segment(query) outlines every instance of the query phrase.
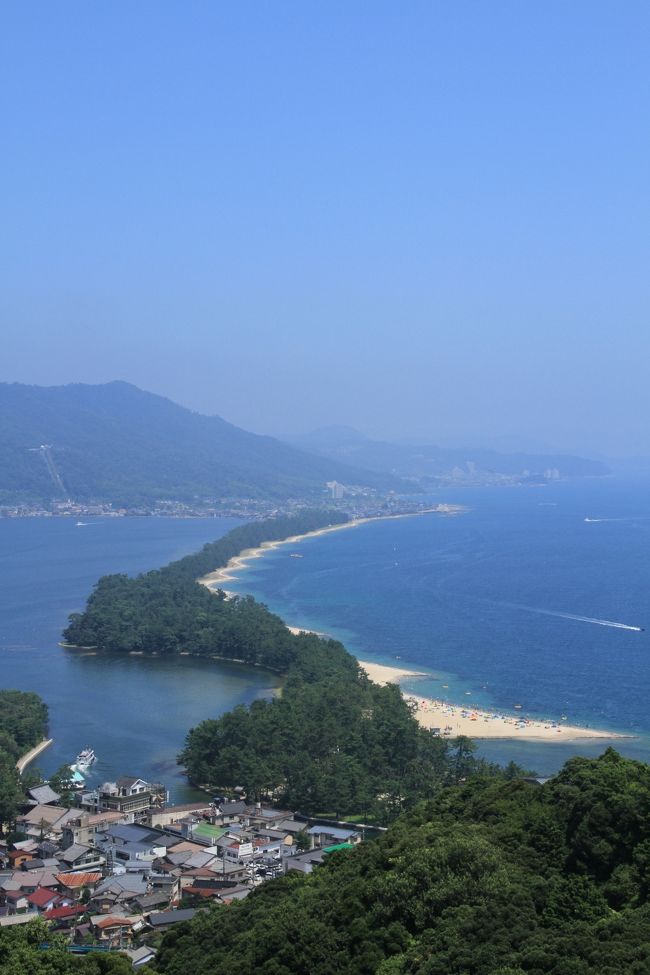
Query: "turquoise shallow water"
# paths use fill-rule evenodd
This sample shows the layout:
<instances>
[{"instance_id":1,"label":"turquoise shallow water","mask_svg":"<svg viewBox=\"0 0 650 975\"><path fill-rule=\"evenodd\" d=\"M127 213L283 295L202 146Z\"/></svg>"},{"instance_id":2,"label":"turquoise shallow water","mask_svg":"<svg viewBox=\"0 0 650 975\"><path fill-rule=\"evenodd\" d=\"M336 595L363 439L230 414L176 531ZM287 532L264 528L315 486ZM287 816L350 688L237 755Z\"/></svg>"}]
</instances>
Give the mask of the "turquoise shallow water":
<instances>
[{"instance_id":1,"label":"turquoise shallow water","mask_svg":"<svg viewBox=\"0 0 650 975\"><path fill-rule=\"evenodd\" d=\"M99 756L88 783L95 784L127 773L165 782L174 798L181 801L195 795L174 761L188 730L205 717L213 716L269 693L275 678L258 670L193 658L145 658L120 655L94 656L58 647L69 612L81 610L93 585L102 574L113 572L133 573L154 568L194 551L240 523L232 520L131 518L96 520L79 529L71 519L0 520L0 648L1 686L36 691L48 702L53 745L37 761L46 774L73 759L82 746L91 745Z\"/></svg>"},{"instance_id":2,"label":"turquoise shallow water","mask_svg":"<svg viewBox=\"0 0 650 975\"><path fill-rule=\"evenodd\" d=\"M650 494L647 484L606 480L522 490L444 491L433 499L465 503L471 510L455 519L429 516L374 523L277 549L257 561L228 588L253 592L289 622L332 633L361 657L431 672L431 679L409 685L425 693L492 708L509 709L521 702L527 712L626 732L637 736L616 745L626 754L650 761L650 557ZM37 690L48 702L55 745L38 760L46 773L72 759L82 745L91 744L99 756L96 781L129 772L165 781L178 801L193 795L174 762L188 729L203 719L270 693L274 677L248 668L187 658L94 657L64 650L57 645L69 612L81 609L93 584L104 572L137 572L167 563L230 530L235 521L136 519L100 520L80 529L69 519L0 521L0 660L3 686ZM545 773L557 768L570 754L598 754L603 744L572 745L502 742L481 745L481 752L499 761L514 759ZM642 632L550 615L549 611L646 627Z\"/></svg>"},{"instance_id":3,"label":"turquoise shallow water","mask_svg":"<svg viewBox=\"0 0 650 975\"><path fill-rule=\"evenodd\" d=\"M290 623L328 632L342 639L359 657L430 671L432 679L404 686L460 702L510 711L519 702L527 714L559 718L564 713L570 722L618 731L636 736L617 745L627 755L650 760L650 552L650 495L648 482L624 482L610 478L523 489L446 490L433 499L466 504L468 512L452 519L433 515L372 523L275 550L253 564L229 589L251 592ZM500 742L480 745L483 753L498 760L516 760L549 772L571 754L598 754L603 744L560 745ZM643 629L626 629L610 623Z\"/></svg>"}]
</instances>

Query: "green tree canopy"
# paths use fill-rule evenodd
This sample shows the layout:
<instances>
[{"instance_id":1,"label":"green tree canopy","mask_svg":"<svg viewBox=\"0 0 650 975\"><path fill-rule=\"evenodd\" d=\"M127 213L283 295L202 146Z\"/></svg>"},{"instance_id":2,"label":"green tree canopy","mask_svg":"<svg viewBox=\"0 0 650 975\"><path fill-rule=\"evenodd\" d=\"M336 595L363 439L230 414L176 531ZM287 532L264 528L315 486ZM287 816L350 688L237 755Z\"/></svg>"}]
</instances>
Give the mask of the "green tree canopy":
<instances>
[{"instance_id":1,"label":"green tree canopy","mask_svg":"<svg viewBox=\"0 0 650 975\"><path fill-rule=\"evenodd\" d=\"M474 776L466 785L449 787L401 816L383 837L353 850L331 853L323 866L307 876L295 873L263 886L238 905L217 908L166 934L155 967L165 975L241 975L253 971L268 975L308 972L312 975L578 975L648 975L650 971L650 904L648 900L647 872L650 831L650 768L608 750L599 760L573 759L548 783L539 787L514 776Z\"/></svg>"}]
</instances>

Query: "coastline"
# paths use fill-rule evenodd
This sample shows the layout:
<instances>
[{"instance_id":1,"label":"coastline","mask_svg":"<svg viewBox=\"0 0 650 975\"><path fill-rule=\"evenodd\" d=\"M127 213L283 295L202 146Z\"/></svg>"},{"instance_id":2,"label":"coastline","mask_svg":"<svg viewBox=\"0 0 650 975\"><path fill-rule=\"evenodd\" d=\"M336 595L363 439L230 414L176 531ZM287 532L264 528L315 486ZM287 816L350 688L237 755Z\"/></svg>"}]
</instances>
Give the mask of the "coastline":
<instances>
[{"instance_id":1,"label":"coastline","mask_svg":"<svg viewBox=\"0 0 650 975\"><path fill-rule=\"evenodd\" d=\"M262 556L267 552L289 544L298 544L304 539L317 537L337 531L354 528L364 524L380 521L416 517L426 514L441 514L450 515L459 514L463 509L458 506L441 504L434 507L415 512L350 519L349 521L283 539L266 542L257 547L243 550L236 556L230 559L226 565L198 579L198 582L213 590L222 588L221 583L231 581L236 578L236 573L249 567L249 562Z\"/></svg>"},{"instance_id":2,"label":"coastline","mask_svg":"<svg viewBox=\"0 0 650 975\"><path fill-rule=\"evenodd\" d=\"M16 765L19 774L21 776L27 766L53 743L53 739L44 739L17 760Z\"/></svg>"},{"instance_id":3,"label":"coastline","mask_svg":"<svg viewBox=\"0 0 650 975\"><path fill-rule=\"evenodd\" d=\"M463 736L478 740L513 740L568 743L583 740L613 740L632 739L632 735L566 724L562 721L512 714L502 711L473 708L438 699L425 697L402 691L404 697L412 706L414 715L422 728L439 730L441 736L450 738ZM347 522L284 539L261 543L258 547L244 550L229 560L226 565L198 579L199 583L212 591L224 590L228 599L236 595L223 589L222 583L235 579L238 573L248 568L250 562L279 547L375 521L418 516L422 514L457 514L461 510L457 506L440 505L419 512L354 519ZM382 685L432 676L428 673L357 660L372 682ZM284 623L292 634L311 633L324 638L328 634L303 627L297 627Z\"/></svg>"},{"instance_id":4,"label":"coastline","mask_svg":"<svg viewBox=\"0 0 650 975\"><path fill-rule=\"evenodd\" d=\"M543 719L523 714L519 716L502 711L494 711L454 704L444 700L424 697L411 693L403 692L404 696L413 706L415 716L422 727L429 729L440 729L440 734L446 737L464 736L480 740L514 739L518 740L567 743L580 740L608 739L625 739L633 737L625 734L570 725L550 719ZM392 683L399 684L402 680L430 676L419 672L359 660L360 665L372 681L381 685Z\"/></svg>"}]
</instances>

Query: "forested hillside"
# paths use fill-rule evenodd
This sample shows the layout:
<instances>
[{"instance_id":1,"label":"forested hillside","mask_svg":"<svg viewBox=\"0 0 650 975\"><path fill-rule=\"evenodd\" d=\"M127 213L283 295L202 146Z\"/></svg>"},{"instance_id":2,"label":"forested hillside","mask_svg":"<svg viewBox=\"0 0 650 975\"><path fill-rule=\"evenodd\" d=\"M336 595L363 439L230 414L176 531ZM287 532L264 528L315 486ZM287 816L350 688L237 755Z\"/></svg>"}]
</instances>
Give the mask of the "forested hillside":
<instances>
[{"instance_id":1,"label":"forested hillside","mask_svg":"<svg viewBox=\"0 0 650 975\"><path fill-rule=\"evenodd\" d=\"M12 822L24 795L16 768L17 759L43 738L46 732L48 715L47 707L37 694L15 690L0 690L0 831Z\"/></svg>"},{"instance_id":2,"label":"forested hillside","mask_svg":"<svg viewBox=\"0 0 650 975\"><path fill-rule=\"evenodd\" d=\"M650 971L650 768L609 750L599 760L571 759L558 776L542 787L519 780L507 782L487 777L473 779L465 787L448 789L399 819L385 836L351 851L330 854L325 865L307 876L297 872L263 886L243 902L214 909L167 934L155 966L163 975L249 975L250 971L267 975L505 975L647 975Z\"/></svg>"},{"instance_id":3,"label":"forested hillside","mask_svg":"<svg viewBox=\"0 0 650 975\"><path fill-rule=\"evenodd\" d=\"M293 496L322 498L327 480L390 488L399 484L395 478L352 469L341 462L314 456L274 439L249 433L216 416L202 416L161 397L120 381L96 386L77 384L55 388L0 383L0 502L42 500L69 496L79 501L100 500L126 505L165 499L196 501L204 498L233 497L282 499ZM42 444L50 448L48 455L37 450Z\"/></svg>"}]
</instances>

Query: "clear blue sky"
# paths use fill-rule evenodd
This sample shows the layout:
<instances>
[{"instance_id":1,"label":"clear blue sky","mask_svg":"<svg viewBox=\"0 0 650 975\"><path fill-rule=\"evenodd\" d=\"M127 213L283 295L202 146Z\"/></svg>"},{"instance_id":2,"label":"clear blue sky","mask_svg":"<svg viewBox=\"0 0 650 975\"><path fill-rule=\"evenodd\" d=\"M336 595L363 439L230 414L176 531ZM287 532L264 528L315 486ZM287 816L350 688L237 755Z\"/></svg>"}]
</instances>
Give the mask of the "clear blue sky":
<instances>
[{"instance_id":1,"label":"clear blue sky","mask_svg":"<svg viewBox=\"0 0 650 975\"><path fill-rule=\"evenodd\" d=\"M373 435L447 442L544 444L607 453L650 453L650 6L645 2L463 2L375 0L89 3L5 3L0 14L2 233L0 237L1 379L46 384L121 378L259 432L298 432L329 423L349 423Z\"/></svg>"}]
</instances>

